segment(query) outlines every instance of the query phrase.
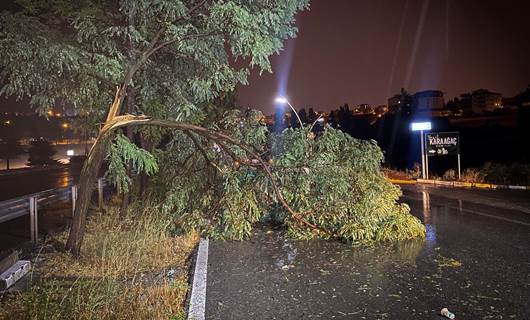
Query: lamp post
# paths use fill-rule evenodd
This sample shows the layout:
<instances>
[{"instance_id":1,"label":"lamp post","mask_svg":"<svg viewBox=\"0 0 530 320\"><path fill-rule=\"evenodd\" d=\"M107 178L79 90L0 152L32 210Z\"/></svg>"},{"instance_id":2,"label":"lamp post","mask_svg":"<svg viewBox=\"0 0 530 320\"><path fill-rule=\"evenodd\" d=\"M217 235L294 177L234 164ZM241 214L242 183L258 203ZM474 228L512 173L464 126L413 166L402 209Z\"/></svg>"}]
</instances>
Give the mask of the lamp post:
<instances>
[{"instance_id":1,"label":"lamp post","mask_svg":"<svg viewBox=\"0 0 530 320\"><path fill-rule=\"evenodd\" d=\"M414 122L412 123L411 124L411 130L414 131L420 131L421 141L421 149L422 171L422 179L427 179L428 177L428 166L426 163L426 158L424 142L424 135L423 131L426 131L431 130L432 127L431 122Z\"/></svg>"},{"instance_id":2,"label":"lamp post","mask_svg":"<svg viewBox=\"0 0 530 320\"><path fill-rule=\"evenodd\" d=\"M285 97L279 96L280 97L276 97L275 102L282 104L286 104L289 106L296 116L300 124L300 127L303 128L303 124L298 114L295 109L291 104Z\"/></svg>"}]
</instances>

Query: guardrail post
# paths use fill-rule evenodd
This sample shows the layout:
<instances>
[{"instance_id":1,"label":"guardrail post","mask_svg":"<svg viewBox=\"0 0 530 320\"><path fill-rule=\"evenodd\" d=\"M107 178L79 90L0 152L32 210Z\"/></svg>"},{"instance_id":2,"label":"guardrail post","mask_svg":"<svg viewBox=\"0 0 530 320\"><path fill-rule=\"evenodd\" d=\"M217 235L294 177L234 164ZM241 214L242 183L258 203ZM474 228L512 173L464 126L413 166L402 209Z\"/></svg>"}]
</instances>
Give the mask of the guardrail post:
<instances>
[{"instance_id":1,"label":"guardrail post","mask_svg":"<svg viewBox=\"0 0 530 320\"><path fill-rule=\"evenodd\" d=\"M98 206L101 211L103 204L103 178L99 178L97 181L98 193Z\"/></svg>"},{"instance_id":2,"label":"guardrail post","mask_svg":"<svg viewBox=\"0 0 530 320\"><path fill-rule=\"evenodd\" d=\"M76 203L77 197L78 189L77 185L75 185L71 187L72 206L72 216L74 216L75 212Z\"/></svg>"},{"instance_id":3,"label":"guardrail post","mask_svg":"<svg viewBox=\"0 0 530 320\"><path fill-rule=\"evenodd\" d=\"M37 199L39 199L35 196L29 198L30 220L30 225L31 241L35 244L39 243L38 242L38 210Z\"/></svg>"}]
</instances>

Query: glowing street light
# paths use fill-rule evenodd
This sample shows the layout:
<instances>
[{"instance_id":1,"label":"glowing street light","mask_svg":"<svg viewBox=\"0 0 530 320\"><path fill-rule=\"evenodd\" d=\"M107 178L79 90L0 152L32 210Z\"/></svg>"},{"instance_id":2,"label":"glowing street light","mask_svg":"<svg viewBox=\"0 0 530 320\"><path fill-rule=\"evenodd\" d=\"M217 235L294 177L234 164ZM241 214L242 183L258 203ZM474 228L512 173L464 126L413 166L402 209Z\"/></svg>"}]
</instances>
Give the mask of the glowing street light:
<instances>
[{"instance_id":1,"label":"glowing street light","mask_svg":"<svg viewBox=\"0 0 530 320\"><path fill-rule=\"evenodd\" d=\"M300 127L303 128L303 124L298 114L295 109L291 104L286 98L282 96L278 96L277 98L276 96L275 102L281 104L286 104L289 106L296 116L300 124Z\"/></svg>"},{"instance_id":2,"label":"glowing street light","mask_svg":"<svg viewBox=\"0 0 530 320\"><path fill-rule=\"evenodd\" d=\"M432 127L431 122L415 122L411 123L411 129L412 131L416 131L431 130Z\"/></svg>"},{"instance_id":3,"label":"glowing street light","mask_svg":"<svg viewBox=\"0 0 530 320\"><path fill-rule=\"evenodd\" d=\"M424 144L424 142L425 144L423 130L427 131L432 129L432 125L431 122L412 122L410 128L411 126L411 131L420 131L421 137L421 149L422 171L422 178L424 179L428 178L428 165L426 165L426 157L427 157L424 150L425 149Z\"/></svg>"},{"instance_id":4,"label":"glowing street light","mask_svg":"<svg viewBox=\"0 0 530 320\"><path fill-rule=\"evenodd\" d=\"M288 104L289 103L287 99L284 97L280 97L282 96L278 97L274 100L278 103L284 104Z\"/></svg>"}]
</instances>

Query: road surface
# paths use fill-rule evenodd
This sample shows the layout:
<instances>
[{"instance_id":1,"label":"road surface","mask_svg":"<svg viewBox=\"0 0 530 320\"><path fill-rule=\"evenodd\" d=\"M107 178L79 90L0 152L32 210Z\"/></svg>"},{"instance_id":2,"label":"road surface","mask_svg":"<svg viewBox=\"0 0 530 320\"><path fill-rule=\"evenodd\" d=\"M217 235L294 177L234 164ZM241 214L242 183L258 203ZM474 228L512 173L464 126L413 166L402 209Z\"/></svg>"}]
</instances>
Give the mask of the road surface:
<instances>
[{"instance_id":1,"label":"road surface","mask_svg":"<svg viewBox=\"0 0 530 320\"><path fill-rule=\"evenodd\" d=\"M206 300L206 319L442 319L438 314L444 306L456 314L457 319L530 319L530 213L530 191L484 191L415 186L404 186L403 201L410 205L412 213L426 223L427 239L365 248L352 248L348 245L330 241L296 241L286 238L282 231L260 230L250 241L236 242L211 241L208 260Z\"/></svg>"},{"instance_id":2,"label":"road surface","mask_svg":"<svg viewBox=\"0 0 530 320\"><path fill-rule=\"evenodd\" d=\"M66 187L76 183L81 169L68 166L62 167L43 171L39 170L13 174L5 174L0 175L0 201L2 201L50 189ZM22 245L30 240L30 229L29 214L6 222L0 223L0 252ZM63 211L53 212L53 216L44 216L42 207L39 211L39 230L41 233L46 232L66 223L67 219L63 215Z\"/></svg>"},{"instance_id":3,"label":"road surface","mask_svg":"<svg viewBox=\"0 0 530 320\"><path fill-rule=\"evenodd\" d=\"M4 174L0 175L0 201L7 200L13 198L54 188L60 188L75 184L79 176L80 168L73 168L69 166L59 167L59 168L42 171L34 171L12 174Z\"/></svg>"}]
</instances>

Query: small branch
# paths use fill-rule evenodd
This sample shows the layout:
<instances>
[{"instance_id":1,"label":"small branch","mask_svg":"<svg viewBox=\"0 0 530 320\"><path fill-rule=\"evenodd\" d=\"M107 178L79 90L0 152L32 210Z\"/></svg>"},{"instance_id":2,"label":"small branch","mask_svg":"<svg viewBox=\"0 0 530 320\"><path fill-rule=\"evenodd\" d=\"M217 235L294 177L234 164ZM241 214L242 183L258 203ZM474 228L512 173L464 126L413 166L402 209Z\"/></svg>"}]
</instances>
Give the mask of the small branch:
<instances>
[{"instance_id":1,"label":"small branch","mask_svg":"<svg viewBox=\"0 0 530 320\"><path fill-rule=\"evenodd\" d=\"M206 162L207 163L211 165L213 167L221 172L223 172L216 164L209 159L207 155L205 150L202 147L199 142L196 138L192 133L188 131L184 131L184 135L185 133L192 141L198 150L199 150Z\"/></svg>"},{"instance_id":2,"label":"small branch","mask_svg":"<svg viewBox=\"0 0 530 320\"><path fill-rule=\"evenodd\" d=\"M309 132L312 132L312 130L315 125L319 120L320 119L324 116L320 115L312 124L309 130Z\"/></svg>"},{"instance_id":3,"label":"small branch","mask_svg":"<svg viewBox=\"0 0 530 320\"><path fill-rule=\"evenodd\" d=\"M152 55L155 52L162 48L178 41L184 41L192 39L197 39L216 35L220 35L223 33L217 32L211 32L207 33L190 35L180 38L175 38L161 43L157 46L152 49L148 54L148 56Z\"/></svg>"}]
</instances>

